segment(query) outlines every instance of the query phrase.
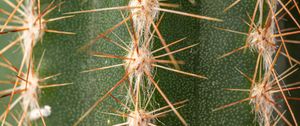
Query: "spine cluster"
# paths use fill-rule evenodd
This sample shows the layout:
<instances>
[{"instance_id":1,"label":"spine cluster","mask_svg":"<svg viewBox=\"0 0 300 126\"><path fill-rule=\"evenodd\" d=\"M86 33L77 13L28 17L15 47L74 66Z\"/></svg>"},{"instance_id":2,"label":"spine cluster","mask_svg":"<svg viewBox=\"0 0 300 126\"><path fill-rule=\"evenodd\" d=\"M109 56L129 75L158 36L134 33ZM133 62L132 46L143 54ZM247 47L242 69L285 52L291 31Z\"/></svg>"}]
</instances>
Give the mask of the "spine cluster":
<instances>
[{"instance_id":1,"label":"spine cluster","mask_svg":"<svg viewBox=\"0 0 300 126\"><path fill-rule=\"evenodd\" d=\"M285 84L284 79L292 74L296 71L295 66L299 63L295 59L290 56L286 46L286 41L283 37L290 35L297 34L299 31L282 30L278 23L282 20L281 12L285 11L286 13L290 14L290 10L287 9L287 5L291 4L292 0L284 4L279 0L257 0L255 9L249 23L246 24L249 25L249 33L244 33L240 32L226 29L219 29L231 32L247 35L246 45L224 55L222 57L228 56L237 51L247 48L253 52L258 54L255 67L253 76L250 77L240 71L239 72L247 78L251 84L250 89L229 89L227 90L240 91L249 91L249 97L233 103L217 108L216 110L225 108L242 102L249 101L250 105L251 105L256 116L256 119L259 125L266 126L277 125L281 120L288 125L297 125L293 110L289 104L287 97L286 92L298 89L298 87L292 87L296 85L290 84ZM276 71L275 66L277 62L279 56L285 56L289 61L291 67L282 73L280 74ZM292 123L288 120L285 115L286 112L290 113L294 122ZM288 111L281 111L280 107L283 103L288 109ZM227 11L240 1L237 1L224 10ZM294 19L293 15L289 15L289 18ZM297 3L293 6L297 7ZM279 5L282 8L278 8ZM267 8L263 7L267 6ZM298 24L297 22L294 23Z\"/></svg>"},{"instance_id":2,"label":"spine cluster","mask_svg":"<svg viewBox=\"0 0 300 126\"><path fill-rule=\"evenodd\" d=\"M116 58L121 59L123 63L115 65L97 68L89 70L83 71L83 73L123 66L125 70L125 74L121 80L113 87L80 117L78 121L73 125L78 125L92 110L106 98L109 96L113 97L111 94L119 85L124 84L128 81L128 92L126 98L125 104L120 104L124 107L127 108L125 113L128 113L127 120L124 124L117 124L120 125L125 125L136 126L140 125L145 126L149 126L154 125L155 120L170 111L174 112L183 125L188 125L184 118L180 114L177 109L183 107L181 106L175 107L177 103L172 103L161 89L159 85L154 78L155 74L155 69L163 69L168 71L198 78L207 79L206 77L196 74L183 71L179 69L179 64L183 64L184 61L176 60L173 55L174 54L194 47L198 45L196 44L175 50L171 50L170 47L183 41L183 38L168 44L164 38L164 34L161 33L158 27L163 17L158 15L162 12L171 13L188 17L222 22L222 20L214 18L167 9L162 7L169 7L173 8L179 6L176 4L162 2L164 1L152 0L130 0L127 6L113 7L89 10L85 10L65 13L68 14L73 14L97 12L112 10L123 10L121 9L129 10L126 18L122 13L123 20L105 32L100 34L97 38L84 47L90 46L90 44L95 42L99 39L104 39L114 44L126 52L125 56L114 55L101 52L92 53L95 56L109 58ZM130 36L131 40L122 44L117 43L107 36L110 33L121 25L125 25ZM167 106L153 110L152 112L146 109L150 102L154 91L157 91L167 104ZM157 43L161 43L162 47L158 49L153 50L152 45ZM172 64L175 68L164 66L167 64ZM161 52L165 50L165 53L157 55L157 52ZM156 35L159 39L159 41L154 40ZM165 60L165 57L169 57L170 60Z\"/></svg>"}]
</instances>

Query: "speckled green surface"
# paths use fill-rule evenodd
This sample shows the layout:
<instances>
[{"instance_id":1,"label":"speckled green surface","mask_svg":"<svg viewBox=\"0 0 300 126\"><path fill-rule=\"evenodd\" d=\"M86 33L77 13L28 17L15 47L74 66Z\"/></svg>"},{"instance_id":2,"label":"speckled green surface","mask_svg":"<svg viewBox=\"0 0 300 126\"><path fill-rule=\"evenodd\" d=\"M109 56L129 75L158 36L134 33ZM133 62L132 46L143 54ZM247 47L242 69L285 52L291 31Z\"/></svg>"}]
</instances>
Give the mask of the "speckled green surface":
<instances>
[{"instance_id":1,"label":"speckled green surface","mask_svg":"<svg viewBox=\"0 0 300 126\"><path fill-rule=\"evenodd\" d=\"M253 70L255 56L248 53L241 55L242 53L237 54L224 59L217 60L217 57L227 52L244 44L245 37L221 31L215 30L212 26L228 28L243 31L247 31L247 27L240 18L246 19L246 11L251 12L254 2L248 1L242 3L231 11L224 14L222 10L231 2L227 2L204 0L200 0L196 6L191 6L187 1L169 1L172 3L179 3L183 6L179 10L224 19L223 23L212 22L185 17L172 14L166 14L160 27L160 29L167 42L171 42L184 37L189 37L183 43L171 48L174 49L196 43L200 44L194 48L174 55L187 63L181 68L186 71L203 74L209 78L208 80L202 80L158 69L155 79L159 81L159 84L170 99L174 102L189 99L188 104L180 111L190 125L252 125L254 117L251 113L251 110L247 103L240 104L227 109L214 112L211 110L217 107L247 97L245 93L230 92L222 89L234 87L243 88L248 88L248 82L233 68L236 67L248 73ZM51 34L47 34L44 38L43 47L47 49L45 57L46 61L43 68L45 73L61 72L65 74L62 81L70 81L74 82L74 86L63 87L54 89L44 90L41 101L45 104L50 104L53 108L53 114L46 120L50 124L70 125L80 117L80 115L121 78L123 74L122 68L118 69L113 69L84 74L80 74L79 72L86 69L120 63L121 61L116 60L91 57L83 53L78 53L77 49L94 38L97 34L102 32L116 24L122 20L120 13L117 11L110 11L90 14L80 14L69 20L57 22L48 26L56 29L63 28L69 31L73 31L78 34L74 36L64 36ZM111 100L105 100L80 124L85 125L106 125L109 119L111 123L107 125L116 124L124 119L117 117L103 114L100 112L110 112L109 107L117 104ZM66 12L84 9L100 8L121 5L126 5L126 1L122 2L117 1L103 2L89 0L85 2L74 1L64 3L60 12ZM111 48L114 46L100 39L92 48L98 51L122 55L122 51L117 48ZM167 116L160 119L165 125L181 125L180 121L176 118L175 114L172 113ZM124 27L115 31L122 39L127 40L129 36ZM157 93L156 97L161 106L166 104ZM161 46L157 40L155 47Z\"/></svg>"},{"instance_id":2,"label":"speckled green surface","mask_svg":"<svg viewBox=\"0 0 300 126\"><path fill-rule=\"evenodd\" d=\"M197 2L200 4L191 11L202 15L207 15L220 18L224 20L224 23L219 23L204 21L200 21L179 16L171 15L167 16L161 28L164 32L169 32L177 38L188 36L189 38L185 43L199 43L199 45L189 51L186 51L175 56L187 62L183 67L184 70L206 75L209 79L207 80L202 80L175 74L161 70L159 70L157 79L160 79L160 85L164 88L167 95L173 100L184 99L189 99L188 105L180 110L191 125L195 126L200 125L254 125L253 123L254 115L251 114L251 109L247 102L222 110L214 112L211 110L218 107L247 97L247 94L238 92L225 91L224 88L249 88L249 84L246 79L237 72L234 67L236 67L250 75L253 70L255 55L251 54L248 52L244 54L240 52L223 59L216 59L223 54L243 45L245 40L244 36L239 35L217 30L211 27L214 26L247 32L247 25L243 23L241 19L247 19L246 12L251 12L254 5L254 1L244 1L227 13L223 13L223 9L231 2L220 1L202 0ZM175 18L178 19L178 22L189 22L189 23L184 24L185 28L179 27L181 28L171 27L177 24L171 20ZM167 124L174 123L175 114L162 120ZM188 5L180 10L188 10ZM175 125L180 125L180 122L176 121ZM171 36L168 40L172 40Z\"/></svg>"},{"instance_id":3,"label":"speckled green surface","mask_svg":"<svg viewBox=\"0 0 300 126\"><path fill-rule=\"evenodd\" d=\"M209 78L208 80L199 79L159 69L157 71L155 78L159 83L160 86L172 102L181 101L186 99L190 100L184 108L179 109L179 111L191 126L205 126L209 125L216 126L224 125L229 126L237 126L256 125L251 108L247 102L236 105L226 109L213 112L211 109L248 97L248 93L233 92L224 90L224 88L249 88L249 83L239 72L235 70L235 67L249 75L253 74L256 56L248 51L245 53L239 52L223 59L216 59L221 55L243 45L245 41L245 36L226 32L214 29L213 26L248 32L247 24L243 23L242 19L248 20L246 13L252 13L255 4L255 0L245 0L228 12L224 14L223 9L229 5L234 0L197 0L197 5L193 6L185 0L170 0L169 3L178 3L182 6L177 10L219 18L225 21L221 23L195 19L172 14L166 14L159 28L168 43L186 37L188 38L182 43L171 48L172 50L192 44L199 43L196 47L174 55L178 59L186 61L186 64L182 66L182 70L190 72L202 74ZM119 11L107 11L98 13L80 14L72 18L47 24L48 29L71 31L76 33L76 35L62 35L49 33L45 34L42 44L38 44L35 50L35 56L39 58L44 48L46 51L40 75L44 76L62 73L62 75L53 80L48 81L48 83L58 83L73 82L74 84L66 87L52 88L43 90L41 94L40 101L42 105L50 105L52 108L52 113L50 117L46 119L48 125L70 126L97 100L102 96L117 82L121 79L124 73L123 68L117 68L89 73L80 73L80 71L86 70L91 68L100 67L121 63L121 60L99 58L90 56L85 52L78 51L78 49L93 39L98 35L123 20ZM103 126L116 124L126 121L122 118L105 114L102 112L113 112L112 109L118 109L120 105L110 98L103 102L80 124L83 126ZM65 12L117 6L127 4L128 0L68 0L60 7L60 11L56 10L48 16L49 18L60 16ZM125 55L124 51L103 40L99 40L91 49L97 51L121 55ZM181 125L175 114L171 113L159 120L168 126L177 126ZM129 35L124 26L115 31L124 41L129 41ZM167 105L158 93L155 96L157 103L152 103L161 106ZM124 88L121 87L112 94L118 97L125 93ZM158 40L154 43L154 48L158 48L161 46ZM51 0L42 1L43 5L47 5ZM157 125L163 125L161 122Z\"/></svg>"}]
</instances>

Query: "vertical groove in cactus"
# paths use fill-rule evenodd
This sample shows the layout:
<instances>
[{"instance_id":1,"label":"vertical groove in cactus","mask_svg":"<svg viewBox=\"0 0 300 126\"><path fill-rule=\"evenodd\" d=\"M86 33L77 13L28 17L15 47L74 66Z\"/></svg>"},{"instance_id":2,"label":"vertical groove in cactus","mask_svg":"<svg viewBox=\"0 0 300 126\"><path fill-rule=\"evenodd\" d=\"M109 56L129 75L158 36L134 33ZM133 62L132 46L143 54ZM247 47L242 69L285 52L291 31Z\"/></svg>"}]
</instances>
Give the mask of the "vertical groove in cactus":
<instances>
[{"instance_id":1,"label":"vertical groove in cactus","mask_svg":"<svg viewBox=\"0 0 300 126\"><path fill-rule=\"evenodd\" d=\"M297 71L278 83L270 83L281 79L280 74L286 72L290 73L298 69L298 47L297 42L286 42L289 55L280 41L281 36L286 40L299 40L298 35L280 35L271 11L276 8L275 13L282 8L282 12L278 16L285 15L278 25L282 28L288 30L283 32L298 31L297 25L285 11L282 7L281 2L285 5L288 1L287 10L292 6L291 13L298 22L299 18L297 6L293 6L294 1L264 0L221 1L217 0L172 0L166 1L142 0L142 9L138 0L74 0L70 1L34 0L27 0L19 7L23 9L28 7L30 12L34 11L34 15L23 17L17 9L15 13L24 19L31 18L35 25L23 25L26 29L11 28L1 29L9 17L3 11L14 12L14 8L8 6L9 1L17 6L23 0L6 0L0 2L0 36L0 51L10 42L23 35L22 41L1 55L0 64L0 124L7 125L55 125L67 126L72 125L128 125L132 126L165 125L275 125L296 125L299 117L297 96L299 96L298 85L287 85L299 81ZM20 83L20 89L29 83L33 92L37 93L38 106L27 104L26 100L34 102L33 98L23 95L31 90L27 90L14 94L13 102L20 96L25 96L21 103L8 113L6 118L5 107L9 102L12 91L6 94L5 90L14 87L6 84L2 86L2 80L9 80L11 84ZM255 20L252 24L247 14L251 17L258 1L262 1L262 13L257 12ZM81 13L86 10L101 9L119 6L120 9ZM36 20L39 13L44 14L44 9L52 11L40 20ZM10 69L19 69L23 58L23 62L22 76ZM153 12L145 17L136 15L141 9L145 12ZM260 85L259 77L267 81L267 86ZM251 47L244 50L232 51L246 45ZM145 44L151 37L152 31L156 31L149 45ZM291 94L286 91L284 97L279 90L288 90ZM10 27L16 19L13 19L6 25ZM159 22L159 26L156 30L152 25ZM264 29L269 35L261 37ZM256 27L249 31L249 27L246 23ZM261 63L257 63L258 56L262 56ZM285 98L289 101L291 110L285 102ZM272 111L270 117L264 110ZM267 2L273 2L271 10ZM173 42L178 42L172 46L165 46ZM246 33L242 34L231 33L235 31ZM274 110L273 99L278 109ZM12 115L22 121L18 123ZM278 119L277 115L284 114L282 118ZM276 70L272 67L273 61L277 61L274 66ZM109 91L117 84L117 89ZM161 37L165 39L166 45L162 42ZM161 108L160 112L150 113ZM41 2L41 7L37 4L30 4ZM128 28L134 35L130 36ZM150 54L157 49L161 51ZM275 56L278 50L280 57ZM124 25L124 19L129 26ZM269 37L277 34L276 38ZM173 55L166 55L173 51ZM257 70L257 77L253 73ZM131 100L138 96L138 100ZM261 44L256 43L261 41L265 42ZM266 54L265 50L272 51ZM271 44L264 41L272 41ZM255 78L253 82L248 81ZM25 112L27 106L29 111ZM290 112L292 109L294 116ZM151 59L158 56L155 60Z\"/></svg>"}]
</instances>

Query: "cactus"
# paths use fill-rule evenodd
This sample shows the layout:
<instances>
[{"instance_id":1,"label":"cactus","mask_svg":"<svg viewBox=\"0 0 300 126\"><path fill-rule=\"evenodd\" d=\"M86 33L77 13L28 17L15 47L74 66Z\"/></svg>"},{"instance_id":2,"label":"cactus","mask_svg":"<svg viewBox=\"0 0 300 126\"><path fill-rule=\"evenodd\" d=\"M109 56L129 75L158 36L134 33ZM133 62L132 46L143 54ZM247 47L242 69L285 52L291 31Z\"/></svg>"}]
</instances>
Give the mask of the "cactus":
<instances>
[{"instance_id":1,"label":"cactus","mask_svg":"<svg viewBox=\"0 0 300 126\"><path fill-rule=\"evenodd\" d=\"M2 0L0 4L0 31L1 44L0 53L0 86L1 112L0 121L3 126L10 125L99 125L103 126L110 125L123 126L188 125L298 125L300 116L297 107L298 71L297 49L291 49L297 46L299 38L295 37L299 32L300 26L299 20L300 10L296 0L243 0L222 1L214 0L172 0L168 1L152 0L112 0L108 1L88 0L59 1L43 0Z\"/></svg>"}]
</instances>

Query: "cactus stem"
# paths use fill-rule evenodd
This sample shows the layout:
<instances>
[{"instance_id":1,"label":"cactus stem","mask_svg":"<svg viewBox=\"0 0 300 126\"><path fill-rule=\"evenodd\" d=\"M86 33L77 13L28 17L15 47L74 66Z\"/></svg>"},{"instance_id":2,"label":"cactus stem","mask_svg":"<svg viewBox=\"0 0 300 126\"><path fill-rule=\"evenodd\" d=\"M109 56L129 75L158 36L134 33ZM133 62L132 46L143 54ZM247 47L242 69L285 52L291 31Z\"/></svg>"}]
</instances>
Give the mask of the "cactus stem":
<instances>
[{"instance_id":1,"label":"cactus stem","mask_svg":"<svg viewBox=\"0 0 300 126\"><path fill-rule=\"evenodd\" d=\"M94 56L106 58L115 58L123 60L124 63L108 66L104 67L96 68L89 70L83 71L83 73L99 70L103 70L117 67L121 66L125 66L126 74L122 79L103 96L98 100L76 121L74 125L78 125L93 109L107 97L122 83L127 79L129 79L130 86L129 89L133 89L133 92L129 92L129 97L133 93L134 99L135 111L132 113L139 113L140 109L140 101L141 103L140 90L145 88L144 77L148 80L149 85L153 84L160 93L177 116L184 125L187 125L185 121L182 116L178 113L176 109L171 103L166 96L160 89L152 76L153 70L154 67L160 68L177 73L204 79L208 79L202 75L198 75L174 69L156 64L157 63L168 64L174 62L171 60L159 60L158 58L169 56L176 53L189 49L199 44L196 44L179 49L172 51L167 52L167 53L156 56L151 55L155 53L164 49L168 49L168 47L176 44L183 41L185 38L178 40L167 45L161 35L158 29L156 24L151 20L150 20L154 29L157 29L153 33L156 31L160 36L160 40L164 42L163 47L153 51L151 51L149 42L153 41L153 34L151 34L151 37L145 37L146 42L135 38L140 38L138 33L136 37L135 34L130 32L131 31L127 25L127 29L129 32L133 40L131 42L130 48L129 52L125 46L118 46L121 48L126 48L123 50L127 52L127 56L121 56L99 52L93 52L89 53ZM124 18L123 21L114 26L105 32L100 34L97 39L103 38L109 42L115 42L106 36L108 34L113 32L113 30L123 24L126 24L128 18ZM177 64L181 64L184 62L175 60ZM94 42L87 44L89 46L96 41L92 41ZM134 31L136 25L132 25ZM146 88L146 92L150 92L148 88ZM119 40L124 43L123 39ZM143 31L142 33L146 36L147 36ZM134 123L138 123L137 119ZM117 42L113 44L118 45ZM148 33L152 33L151 31ZM88 46L86 45L84 47Z\"/></svg>"},{"instance_id":2,"label":"cactus stem","mask_svg":"<svg viewBox=\"0 0 300 126\"><path fill-rule=\"evenodd\" d=\"M13 100L13 95L20 93L22 102L21 101L21 105L23 110L23 114L20 121L18 125L23 125L23 122L28 123L33 120L39 119L41 118L44 125L46 125L44 118L51 114L51 107L47 105L41 109L38 103L38 96L40 88L39 83L59 75L50 76L39 80L38 76L42 59L39 64L36 72L33 67L33 62L32 55L33 49L38 41L42 38L45 32L49 32L61 34L73 34L75 33L53 30L47 29L46 26L47 23L72 17L74 16L65 16L61 17L53 18L46 20L43 18L59 6L58 5L52 6L53 2L50 4L41 12L40 0L19 0L17 6L10 1L6 0L4 2L11 7L15 9L10 13L2 9L1 8L1 12L9 16L2 27L1 25L1 32L0 34L4 34L12 32L21 32L21 36L11 43L3 48L0 52L1 55L21 41L23 52L23 60L18 71L9 61L7 67L17 73L17 77L13 88L10 93L10 100L8 104L8 108L4 114L1 118L3 121L2 125L3 125L9 112L13 107L10 106ZM11 20L13 21L17 20L22 26L17 26L9 25ZM27 68L27 72L25 73L22 72L26 63ZM46 86L48 87L63 86L58 84L54 84L56 85ZM17 12L23 16L21 17L15 15ZM43 60L44 51L42 57Z\"/></svg>"}]
</instances>

